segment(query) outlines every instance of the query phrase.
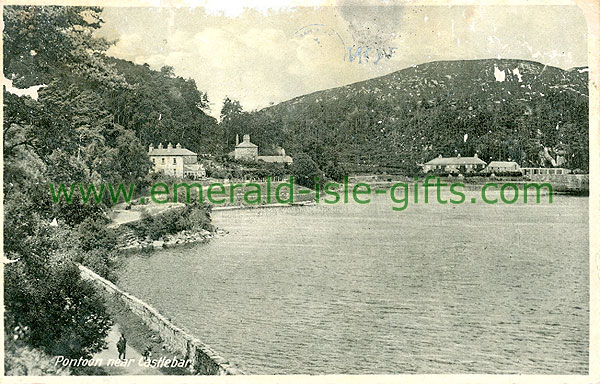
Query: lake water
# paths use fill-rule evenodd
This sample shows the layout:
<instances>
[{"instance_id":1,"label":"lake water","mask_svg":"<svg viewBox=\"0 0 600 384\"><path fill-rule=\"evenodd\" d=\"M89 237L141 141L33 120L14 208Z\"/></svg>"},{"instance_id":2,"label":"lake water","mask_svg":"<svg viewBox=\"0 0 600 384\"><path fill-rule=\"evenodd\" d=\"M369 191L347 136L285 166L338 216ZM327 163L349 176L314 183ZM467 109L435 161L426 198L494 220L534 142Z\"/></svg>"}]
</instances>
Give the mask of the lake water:
<instances>
[{"instance_id":1,"label":"lake water","mask_svg":"<svg viewBox=\"0 0 600 384\"><path fill-rule=\"evenodd\" d=\"M500 205L469 204L455 205L413 205L403 212L392 211L390 201L380 196L373 203L340 205L213 212L214 224L231 232L206 244L170 249L143 256L132 256L120 276L119 286L143 299L249 374L483 373L564 374L587 374L589 317L588 198L555 195L553 203Z\"/></svg>"}]
</instances>

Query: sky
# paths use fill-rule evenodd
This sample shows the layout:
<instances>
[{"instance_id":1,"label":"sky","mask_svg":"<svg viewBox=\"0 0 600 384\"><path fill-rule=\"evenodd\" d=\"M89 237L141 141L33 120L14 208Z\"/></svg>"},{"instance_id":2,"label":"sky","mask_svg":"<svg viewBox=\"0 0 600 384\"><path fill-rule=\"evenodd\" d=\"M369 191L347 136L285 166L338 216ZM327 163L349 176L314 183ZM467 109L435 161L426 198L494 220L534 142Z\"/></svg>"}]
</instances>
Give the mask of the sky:
<instances>
[{"instance_id":1,"label":"sky","mask_svg":"<svg viewBox=\"0 0 600 384\"><path fill-rule=\"evenodd\" d=\"M199 89L208 94L212 115L218 117L225 96L238 100L247 111L261 108L308 93L380 76L417 64L439 60L498 58L527 59L566 69L577 66L587 66L587 27L583 13L575 6L363 6L356 0L343 0L336 6L219 9L215 6L167 8L104 7L103 16L105 22L99 34L115 42L107 54L158 69L165 65L172 66L178 76L194 79Z\"/></svg>"}]
</instances>

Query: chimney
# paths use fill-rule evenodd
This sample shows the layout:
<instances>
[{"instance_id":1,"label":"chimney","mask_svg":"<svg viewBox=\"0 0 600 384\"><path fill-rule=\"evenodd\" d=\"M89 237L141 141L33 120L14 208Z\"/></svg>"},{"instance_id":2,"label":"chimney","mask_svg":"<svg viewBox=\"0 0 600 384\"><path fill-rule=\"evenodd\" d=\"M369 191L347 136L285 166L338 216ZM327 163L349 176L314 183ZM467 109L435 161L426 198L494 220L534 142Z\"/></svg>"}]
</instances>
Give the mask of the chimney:
<instances>
[{"instance_id":1,"label":"chimney","mask_svg":"<svg viewBox=\"0 0 600 384\"><path fill-rule=\"evenodd\" d=\"M437 157L441 159L442 158L442 154L438 154L440 155Z\"/></svg>"},{"instance_id":2,"label":"chimney","mask_svg":"<svg viewBox=\"0 0 600 384\"><path fill-rule=\"evenodd\" d=\"M149 146L148 152L152 152L154 148L152 142Z\"/></svg>"},{"instance_id":3,"label":"chimney","mask_svg":"<svg viewBox=\"0 0 600 384\"><path fill-rule=\"evenodd\" d=\"M459 158L461 157L460 153L456 156Z\"/></svg>"},{"instance_id":4,"label":"chimney","mask_svg":"<svg viewBox=\"0 0 600 384\"><path fill-rule=\"evenodd\" d=\"M163 147L162 143L159 143L158 148L159 149L163 149Z\"/></svg>"},{"instance_id":5,"label":"chimney","mask_svg":"<svg viewBox=\"0 0 600 384\"><path fill-rule=\"evenodd\" d=\"M476 152L474 155L475 158L478 158L478 154Z\"/></svg>"},{"instance_id":6,"label":"chimney","mask_svg":"<svg viewBox=\"0 0 600 384\"><path fill-rule=\"evenodd\" d=\"M181 144L179 143L177 143L176 147L177 149L181 149Z\"/></svg>"},{"instance_id":7,"label":"chimney","mask_svg":"<svg viewBox=\"0 0 600 384\"><path fill-rule=\"evenodd\" d=\"M236 147L237 146L239 145L239 136L240 135L236 134L235 143Z\"/></svg>"},{"instance_id":8,"label":"chimney","mask_svg":"<svg viewBox=\"0 0 600 384\"><path fill-rule=\"evenodd\" d=\"M243 137L243 142L250 142L250 136L249 134L245 134Z\"/></svg>"},{"instance_id":9,"label":"chimney","mask_svg":"<svg viewBox=\"0 0 600 384\"><path fill-rule=\"evenodd\" d=\"M169 150L173 148L172 144L169 142L167 148L168 150L169 148Z\"/></svg>"}]
</instances>

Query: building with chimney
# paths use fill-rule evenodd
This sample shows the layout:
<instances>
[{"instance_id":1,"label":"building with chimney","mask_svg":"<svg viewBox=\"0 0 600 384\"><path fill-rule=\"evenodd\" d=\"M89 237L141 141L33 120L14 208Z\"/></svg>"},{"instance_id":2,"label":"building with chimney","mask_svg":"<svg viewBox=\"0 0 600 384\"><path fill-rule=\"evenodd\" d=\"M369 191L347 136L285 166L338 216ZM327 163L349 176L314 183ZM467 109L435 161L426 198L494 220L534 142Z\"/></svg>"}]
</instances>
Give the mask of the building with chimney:
<instances>
[{"instance_id":1,"label":"building with chimney","mask_svg":"<svg viewBox=\"0 0 600 384\"><path fill-rule=\"evenodd\" d=\"M239 137L240 136L236 135L236 144L234 152L234 156L235 160L239 160L256 161L258 160L258 146L250 142L250 134L245 134L241 143L239 141Z\"/></svg>"},{"instance_id":2,"label":"building with chimney","mask_svg":"<svg viewBox=\"0 0 600 384\"><path fill-rule=\"evenodd\" d=\"M256 162L261 161L272 163L282 163L291 164L293 161L292 157L285 154L285 150L281 148L278 148L277 155L269 156L259 156L258 151L259 147L251 142L249 134L244 134L242 143L238 141L240 136L236 135L236 145L233 154L233 158L236 160L243 160Z\"/></svg>"},{"instance_id":3,"label":"building with chimney","mask_svg":"<svg viewBox=\"0 0 600 384\"><path fill-rule=\"evenodd\" d=\"M486 165L486 162L480 159L476 154L472 157L462 157L459 155L456 157L452 157L444 158L441 154L437 157L423 164L423 172L426 173L431 172L455 174L462 173L478 172L484 169Z\"/></svg>"},{"instance_id":4,"label":"building with chimney","mask_svg":"<svg viewBox=\"0 0 600 384\"><path fill-rule=\"evenodd\" d=\"M197 154L177 144L174 148L170 142L165 149L161 142L156 149L151 143L149 146L148 155L153 164L153 171L163 173L167 175L183 178L185 177L194 179L206 177L206 172L202 164L198 163Z\"/></svg>"}]
</instances>

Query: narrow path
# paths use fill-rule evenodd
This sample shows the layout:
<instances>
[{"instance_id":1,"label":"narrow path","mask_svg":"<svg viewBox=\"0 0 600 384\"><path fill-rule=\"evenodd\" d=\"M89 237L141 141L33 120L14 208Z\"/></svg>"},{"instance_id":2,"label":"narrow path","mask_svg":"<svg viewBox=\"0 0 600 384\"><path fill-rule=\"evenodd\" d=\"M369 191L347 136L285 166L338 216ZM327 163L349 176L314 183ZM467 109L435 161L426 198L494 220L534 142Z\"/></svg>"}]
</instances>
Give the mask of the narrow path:
<instances>
[{"instance_id":1,"label":"narrow path","mask_svg":"<svg viewBox=\"0 0 600 384\"><path fill-rule=\"evenodd\" d=\"M106 339L108 348L104 349L93 356L94 359L102 359L102 367L104 367L109 375L162 375L159 369L141 366L139 364L142 359L140 352L131 347L127 343L126 350L126 360L118 360L118 352L116 346L121 334L118 325L116 324L111 327Z\"/></svg>"}]
</instances>

